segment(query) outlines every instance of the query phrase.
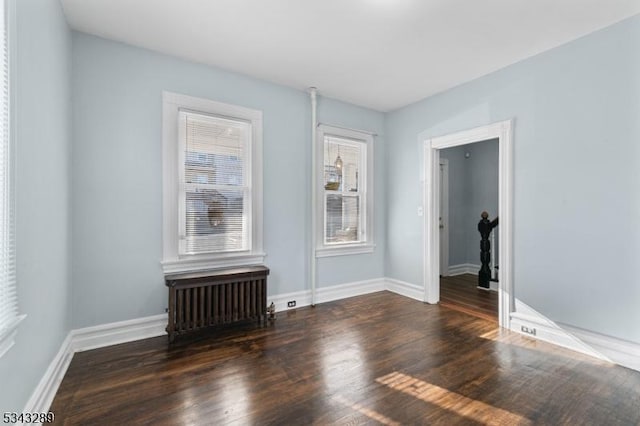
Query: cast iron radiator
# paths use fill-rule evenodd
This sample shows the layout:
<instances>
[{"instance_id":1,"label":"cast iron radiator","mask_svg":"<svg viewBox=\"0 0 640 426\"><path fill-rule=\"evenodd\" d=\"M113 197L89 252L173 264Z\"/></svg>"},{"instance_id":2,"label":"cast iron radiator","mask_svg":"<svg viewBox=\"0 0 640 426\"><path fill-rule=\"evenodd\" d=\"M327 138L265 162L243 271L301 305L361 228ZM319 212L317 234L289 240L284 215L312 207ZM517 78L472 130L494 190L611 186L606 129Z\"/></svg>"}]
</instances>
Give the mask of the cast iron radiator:
<instances>
[{"instance_id":1,"label":"cast iron radiator","mask_svg":"<svg viewBox=\"0 0 640 426\"><path fill-rule=\"evenodd\" d=\"M262 322L266 321L267 297L267 277L269 269L263 266L246 267L169 275L164 278L169 291L168 324L167 329L169 341L173 343L175 336L207 327L216 326L247 320L254 320Z\"/></svg>"}]
</instances>

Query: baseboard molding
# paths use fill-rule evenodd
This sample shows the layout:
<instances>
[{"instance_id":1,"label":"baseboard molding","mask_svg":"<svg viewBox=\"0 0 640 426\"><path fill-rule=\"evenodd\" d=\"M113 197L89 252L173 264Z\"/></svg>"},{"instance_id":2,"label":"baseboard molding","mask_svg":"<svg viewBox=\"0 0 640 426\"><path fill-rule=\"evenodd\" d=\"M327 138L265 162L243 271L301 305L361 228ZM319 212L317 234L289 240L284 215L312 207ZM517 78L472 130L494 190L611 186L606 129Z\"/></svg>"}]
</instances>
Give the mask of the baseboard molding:
<instances>
[{"instance_id":1,"label":"baseboard molding","mask_svg":"<svg viewBox=\"0 0 640 426\"><path fill-rule=\"evenodd\" d=\"M303 291L294 292L271 296L267 296L267 303L268 305L273 302L275 306L276 312L280 312L300 307L309 306L311 303L311 290ZM291 308L286 305L290 301L296 301L296 306Z\"/></svg>"},{"instance_id":2,"label":"baseboard molding","mask_svg":"<svg viewBox=\"0 0 640 426\"><path fill-rule=\"evenodd\" d=\"M516 299L516 312L511 313L511 330L527 336L542 340L560 346L635 370L640 371L640 344L627 341L560 323L555 323L529 306Z\"/></svg>"},{"instance_id":3,"label":"baseboard molding","mask_svg":"<svg viewBox=\"0 0 640 426\"><path fill-rule=\"evenodd\" d=\"M611 361L576 338L555 324L551 325L537 317L515 312L511 314L511 321L510 326L511 330L532 338L540 340L560 346L577 352L582 353L607 361Z\"/></svg>"},{"instance_id":4,"label":"baseboard molding","mask_svg":"<svg viewBox=\"0 0 640 426\"><path fill-rule=\"evenodd\" d=\"M69 333L63 342L59 350L53 359L39 383L24 407L23 412L37 413L48 412L52 402L62 381L72 359L73 355L71 339L71 333Z\"/></svg>"},{"instance_id":5,"label":"baseboard molding","mask_svg":"<svg viewBox=\"0 0 640 426\"><path fill-rule=\"evenodd\" d=\"M390 291L395 293L415 300L422 301L424 300L424 288L410 283L390 278L385 278L386 286L386 290Z\"/></svg>"},{"instance_id":6,"label":"baseboard molding","mask_svg":"<svg viewBox=\"0 0 640 426\"><path fill-rule=\"evenodd\" d=\"M622 366L638 371L640 371L640 344L590 331L561 323L561 327L604 356L613 362Z\"/></svg>"},{"instance_id":7,"label":"baseboard molding","mask_svg":"<svg viewBox=\"0 0 640 426\"><path fill-rule=\"evenodd\" d=\"M386 290L385 278L374 279L348 283L326 287L320 287L316 289L316 303L323 303L342 299L371 293ZM301 291L272 296L267 297L268 304L273 302L277 312L279 312L311 305L311 290ZM290 308L286 305L290 301L296 301L296 306Z\"/></svg>"},{"instance_id":8,"label":"baseboard molding","mask_svg":"<svg viewBox=\"0 0 640 426\"><path fill-rule=\"evenodd\" d=\"M498 283L494 281L490 281L490 287L488 288L477 286L478 289L488 291L493 291L497 292L499 288L499 284Z\"/></svg>"},{"instance_id":9,"label":"baseboard molding","mask_svg":"<svg viewBox=\"0 0 640 426\"><path fill-rule=\"evenodd\" d=\"M449 266L448 271L448 276L454 276L466 274L470 274L477 275L482 266L469 263L464 264L460 264L454 265Z\"/></svg>"},{"instance_id":10,"label":"baseboard molding","mask_svg":"<svg viewBox=\"0 0 640 426\"><path fill-rule=\"evenodd\" d=\"M448 276L457 276L465 274L478 275L478 274L482 266L478 265L469 263L464 263L466 264L461 264L449 266L448 271ZM479 288L485 290L498 291L499 285L497 282L491 281L489 289Z\"/></svg>"},{"instance_id":11,"label":"baseboard molding","mask_svg":"<svg viewBox=\"0 0 640 426\"><path fill-rule=\"evenodd\" d=\"M166 313L137 319L105 324L71 331L72 340L72 348L74 352L79 352L143 339L166 335L167 317Z\"/></svg>"}]
</instances>

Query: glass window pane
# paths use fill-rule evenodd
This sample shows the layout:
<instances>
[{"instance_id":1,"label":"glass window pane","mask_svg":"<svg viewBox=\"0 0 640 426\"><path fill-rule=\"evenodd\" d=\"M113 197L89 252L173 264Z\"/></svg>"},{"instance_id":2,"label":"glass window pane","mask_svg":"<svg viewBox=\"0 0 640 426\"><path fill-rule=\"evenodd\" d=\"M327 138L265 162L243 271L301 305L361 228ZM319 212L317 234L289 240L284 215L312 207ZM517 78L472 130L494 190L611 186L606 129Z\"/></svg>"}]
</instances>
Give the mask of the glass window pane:
<instances>
[{"instance_id":1,"label":"glass window pane","mask_svg":"<svg viewBox=\"0 0 640 426\"><path fill-rule=\"evenodd\" d=\"M216 185L229 185L240 186L244 185L248 140L250 130L249 123L193 113L186 113L185 175L185 182Z\"/></svg>"},{"instance_id":2,"label":"glass window pane","mask_svg":"<svg viewBox=\"0 0 640 426\"><path fill-rule=\"evenodd\" d=\"M243 163L241 159L235 156L216 154L210 154L191 151L187 151L185 158L185 183L241 186L243 182Z\"/></svg>"},{"instance_id":3,"label":"glass window pane","mask_svg":"<svg viewBox=\"0 0 640 426\"><path fill-rule=\"evenodd\" d=\"M197 190L186 192L186 242L185 251L189 253L243 250L247 248L247 230L245 212L245 190Z\"/></svg>"},{"instance_id":4,"label":"glass window pane","mask_svg":"<svg viewBox=\"0 0 640 426\"><path fill-rule=\"evenodd\" d=\"M358 191L358 185L359 171L361 168L362 147L360 143L329 136L325 138L324 151L324 185L326 190L330 190L349 191L353 192Z\"/></svg>"},{"instance_id":5,"label":"glass window pane","mask_svg":"<svg viewBox=\"0 0 640 426\"><path fill-rule=\"evenodd\" d=\"M360 241L359 228L360 230L360 197L357 195L344 195L327 193L326 198L326 218L325 243L329 244L334 243L339 243L356 242Z\"/></svg>"}]
</instances>

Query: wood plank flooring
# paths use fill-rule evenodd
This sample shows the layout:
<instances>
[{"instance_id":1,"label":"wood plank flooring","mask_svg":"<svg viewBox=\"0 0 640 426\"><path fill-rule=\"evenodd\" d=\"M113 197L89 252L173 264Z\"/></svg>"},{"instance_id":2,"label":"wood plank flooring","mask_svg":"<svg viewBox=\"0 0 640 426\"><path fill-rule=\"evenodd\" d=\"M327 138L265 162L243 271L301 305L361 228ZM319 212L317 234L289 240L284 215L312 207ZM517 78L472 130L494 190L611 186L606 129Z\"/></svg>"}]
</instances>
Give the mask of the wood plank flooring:
<instances>
[{"instance_id":1,"label":"wood plank flooring","mask_svg":"<svg viewBox=\"0 0 640 426\"><path fill-rule=\"evenodd\" d=\"M389 425L438 424L468 424L631 425L640 423L640 372L618 367L497 328L495 323L438 305L428 305L386 291L277 314L275 323L262 328L243 326L178 340L170 349L165 336L76 354L51 408L58 424L153 425L205 425L238 424L274 425L329 424L382 424Z\"/></svg>"},{"instance_id":2,"label":"wood plank flooring","mask_svg":"<svg viewBox=\"0 0 640 426\"><path fill-rule=\"evenodd\" d=\"M477 288L478 275L466 274L440 278L440 304L444 306L470 314L491 321L498 322L498 293L494 291L481 290Z\"/></svg>"}]
</instances>

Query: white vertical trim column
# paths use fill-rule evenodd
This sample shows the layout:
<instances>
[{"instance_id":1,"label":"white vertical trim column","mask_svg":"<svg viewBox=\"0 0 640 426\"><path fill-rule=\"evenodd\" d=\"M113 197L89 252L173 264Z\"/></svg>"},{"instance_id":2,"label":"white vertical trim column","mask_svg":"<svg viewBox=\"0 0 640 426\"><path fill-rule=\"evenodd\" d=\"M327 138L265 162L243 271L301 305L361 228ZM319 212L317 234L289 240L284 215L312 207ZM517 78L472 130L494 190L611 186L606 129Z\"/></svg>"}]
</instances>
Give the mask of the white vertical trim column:
<instances>
[{"instance_id":1,"label":"white vertical trim column","mask_svg":"<svg viewBox=\"0 0 640 426\"><path fill-rule=\"evenodd\" d=\"M511 314L515 309L515 298L513 292L513 187L513 154L512 119L495 124L499 127L499 228L499 245L500 249L498 262L499 266L498 276L499 284L499 324L503 327L510 328Z\"/></svg>"},{"instance_id":2,"label":"white vertical trim column","mask_svg":"<svg viewBox=\"0 0 640 426\"><path fill-rule=\"evenodd\" d=\"M429 172L424 174L424 192L423 197L425 201L424 242L424 249L425 259L423 272L424 278L424 302L433 304L438 303L440 294L439 277L439 225L438 221L439 211L439 152L431 147L431 144L425 142L424 149L424 164L428 165L427 169Z\"/></svg>"},{"instance_id":3,"label":"white vertical trim column","mask_svg":"<svg viewBox=\"0 0 640 426\"><path fill-rule=\"evenodd\" d=\"M311 232L310 263L310 276L309 278L311 286L311 306L315 306L316 298L317 260L316 257L317 235L317 217L316 208L317 186L316 182L317 170L316 160L317 140L317 90L314 86L309 89L311 104L311 161L312 165L311 186Z\"/></svg>"}]
</instances>

